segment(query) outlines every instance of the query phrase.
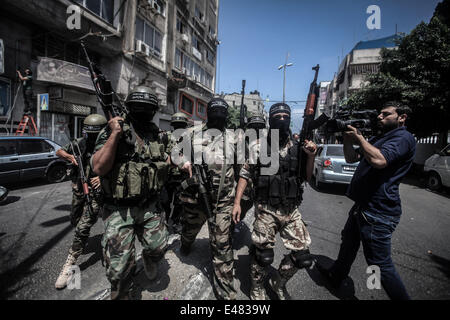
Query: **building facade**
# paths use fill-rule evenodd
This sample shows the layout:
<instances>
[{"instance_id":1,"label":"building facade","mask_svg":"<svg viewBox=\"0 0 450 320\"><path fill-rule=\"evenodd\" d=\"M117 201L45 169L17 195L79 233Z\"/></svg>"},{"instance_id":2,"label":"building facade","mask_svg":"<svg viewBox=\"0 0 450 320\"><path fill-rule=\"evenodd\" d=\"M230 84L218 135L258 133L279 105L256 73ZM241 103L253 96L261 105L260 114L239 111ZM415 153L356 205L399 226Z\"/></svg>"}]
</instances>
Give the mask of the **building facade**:
<instances>
[{"instance_id":1,"label":"building facade","mask_svg":"<svg viewBox=\"0 0 450 320\"><path fill-rule=\"evenodd\" d=\"M3 0L0 15L0 48L2 63L0 70L0 133L6 134L14 132L23 114L23 101L16 75L16 70L30 67L33 72L33 83L34 99L38 94L49 93L48 109L40 112L39 123L40 135L48 137L61 144L81 135L82 121L88 114L103 113L95 96L86 61L80 45L80 39L84 40L90 56L111 82L122 102L129 92L138 85L150 86L158 97L160 108L154 120L162 129L170 129L170 116L181 109L193 118L206 113L206 103L214 94L217 43L218 13L218 0L183 1L179 0L53 0L45 1ZM72 8L80 8L80 28L68 28L73 14ZM193 101L191 111L182 97L185 96ZM184 21L183 32L179 32L180 20Z\"/></svg>"},{"instance_id":2,"label":"building facade","mask_svg":"<svg viewBox=\"0 0 450 320\"><path fill-rule=\"evenodd\" d=\"M264 114L264 102L260 95L260 93L256 90L244 95L244 103L247 107L247 111L252 114ZM230 107L239 108L241 107L242 99L242 94L238 93L233 93L229 94L224 94L223 99L227 102Z\"/></svg>"}]
</instances>

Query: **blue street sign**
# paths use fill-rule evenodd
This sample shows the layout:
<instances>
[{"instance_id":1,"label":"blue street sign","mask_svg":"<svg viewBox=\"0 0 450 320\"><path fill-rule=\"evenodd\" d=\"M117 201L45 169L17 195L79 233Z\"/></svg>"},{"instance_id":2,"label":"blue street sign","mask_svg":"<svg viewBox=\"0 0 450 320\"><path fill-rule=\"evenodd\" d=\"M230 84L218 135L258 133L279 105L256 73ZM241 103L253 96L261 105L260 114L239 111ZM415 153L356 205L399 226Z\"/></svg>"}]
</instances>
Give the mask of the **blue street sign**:
<instances>
[{"instance_id":1,"label":"blue street sign","mask_svg":"<svg viewBox=\"0 0 450 320\"><path fill-rule=\"evenodd\" d=\"M46 94L40 94L39 97L39 107L41 111L48 111L49 109L49 95L48 93Z\"/></svg>"}]
</instances>

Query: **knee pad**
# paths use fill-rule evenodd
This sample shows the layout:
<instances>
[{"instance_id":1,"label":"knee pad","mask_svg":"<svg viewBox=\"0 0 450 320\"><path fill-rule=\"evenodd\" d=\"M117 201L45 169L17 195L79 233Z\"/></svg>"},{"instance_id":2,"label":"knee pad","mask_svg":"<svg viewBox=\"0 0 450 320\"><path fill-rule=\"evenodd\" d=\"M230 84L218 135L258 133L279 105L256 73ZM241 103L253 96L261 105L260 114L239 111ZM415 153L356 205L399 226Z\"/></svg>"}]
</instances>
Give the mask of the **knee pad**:
<instances>
[{"instance_id":1,"label":"knee pad","mask_svg":"<svg viewBox=\"0 0 450 320\"><path fill-rule=\"evenodd\" d=\"M311 254L310 253L309 249L305 249L305 250L296 251L292 251L291 254L291 258L295 266L300 269L303 268L310 268L313 262L313 258Z\"/></svg>"},{"instance_id":2,"label":"knee pad","mask_svg":"<svg viewBox=\"0 0 450 320\"><path fill-rule=\"evenodd\" d=\"M273 249L260 249L256 247L256 248L255 252L256 260L260 266L265 267L271 265L274 259L274 253Z\"/></svg>"}]
</instances>

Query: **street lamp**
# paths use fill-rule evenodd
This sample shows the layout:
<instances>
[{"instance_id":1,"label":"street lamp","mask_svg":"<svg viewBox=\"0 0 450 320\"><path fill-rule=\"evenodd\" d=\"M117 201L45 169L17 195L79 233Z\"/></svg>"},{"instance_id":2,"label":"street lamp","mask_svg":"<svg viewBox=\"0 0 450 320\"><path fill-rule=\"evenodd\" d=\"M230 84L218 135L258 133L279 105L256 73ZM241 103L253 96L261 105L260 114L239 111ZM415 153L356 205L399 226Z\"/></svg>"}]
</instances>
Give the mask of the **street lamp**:
<instances>
[{"instance_id":1,"label":"street lamp","mask_svg":"<svg viewBox=\"0 0 450 320\"><path fill-rule=\"evenodd\" d=\"M284 69L283 89L283 103L285 103L285 92L286 74L286 68L294 65L292 64L294 63L288 63L289 53L288 53L286 58L286 62L285 64L278 67L278 70Z\"/></svg>"}]
</instances>

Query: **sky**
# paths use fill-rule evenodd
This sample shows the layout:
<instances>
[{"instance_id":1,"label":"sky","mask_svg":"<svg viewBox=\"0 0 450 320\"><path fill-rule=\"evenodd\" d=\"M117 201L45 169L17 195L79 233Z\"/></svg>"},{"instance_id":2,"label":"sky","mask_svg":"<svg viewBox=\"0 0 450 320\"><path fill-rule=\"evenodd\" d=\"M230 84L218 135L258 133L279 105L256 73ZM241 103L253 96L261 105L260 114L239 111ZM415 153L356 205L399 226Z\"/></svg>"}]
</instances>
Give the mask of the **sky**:
<instances>
[{"instance_id":1,"label":"sky","mask_svg":"<svg viewBox=\"0 0 450 320\"><path fill-rule=\"evenodd\" d=\"M318 81L331 81L343 58L358 42L382 38L395 34L396 24L398 32L410 33L418 23L429 21L439 0L282 0L219 0L219 19L218 38L221 43L218 47L216 93L241 92L242 80L246 80L246 93L257 89L261 94L263 99L269 99L266 108L276 102L283 101L283 70L278 70L279 66L284 64L289 53L288 63L294 64L286 69L286 100L292 109L303 110L310 85L314 77L313 66L320 64ZM381 16L381 30L369 30L365 22L372 15L366 12L370 5L380 6Z\"/></svg>"}]
</instances>

